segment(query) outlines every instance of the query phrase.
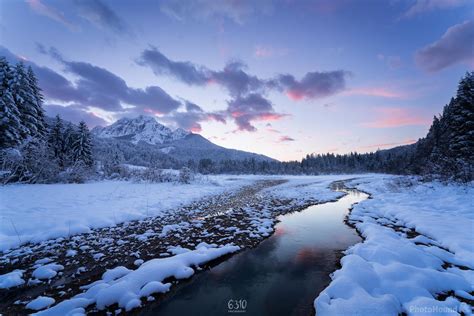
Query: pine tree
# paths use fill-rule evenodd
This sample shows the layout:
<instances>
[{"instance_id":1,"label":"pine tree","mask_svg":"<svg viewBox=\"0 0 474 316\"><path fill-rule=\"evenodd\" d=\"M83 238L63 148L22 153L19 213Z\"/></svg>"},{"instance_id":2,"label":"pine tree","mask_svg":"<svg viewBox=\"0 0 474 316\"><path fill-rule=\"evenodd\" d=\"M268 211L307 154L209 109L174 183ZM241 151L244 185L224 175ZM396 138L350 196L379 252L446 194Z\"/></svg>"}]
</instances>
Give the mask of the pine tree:
<instances>
[{"instance_id":1,"label":"pine tree","mask_svg":"<svg viewBox=\"0 0 474 316\"><path fill-rule=\"evenodd\" d=\"M29 83L25 69L24 64L21 62L15 66L14 76L12 82L12 92L14 101L20 113L20 119L26 129L23 133L23 138L31 137L35 137L39 135L38 124L38 115L36 104L36 99Z\"/></svg>"},{"instance_id":2,"label":"pine tree","mask_svg":"<svg viewBox=\"0 0 474 316\"><path fill-rule=\"evenodd\" d=\"M65 140L64 138L63 123L59 115L57 115L54 124L51 128L48 137L48 145L49 145L52 158L57 160L60 167L64 167L65 145L64 147Z\"/></svg>"},{"instance_id":3,"label":"pine tree","mask_svg":"<svg viewBox=\"0 0 474 316\"><path fill-rule=\"evenodd\" d=\"M90 133L88 128L85 122L81 121L79 124L78 129L74 137L74 140L72 144L72 148L73 158L75 163L82 163L88 167L92 167L93 162L92 153L92 142Z\"/></svg>"},{"instance_id":4,"label":"pine tree","mask_svg":"<svg viewBox=\"0 0 474 316\"><path fill-rule=\"evenodd\" d=\"M20 113L14 101L11 86L13 77L13 73L8 63L4 57L0 57L0 62L0 149L14 147L20 144L22 139L22 134L26 133L20 119Z\"/></svg>"},{"instance_id":5,"label":"pine tree","mask_svg":"<svg viewBox=\"0 0 474 316\"><path fill-rule=\"evenodd\" d=\"M451 150L454 157L474 163L474 72L468 72L459 84L456 98L452 107L451 120L451 132L449 149Z\"/></svg>"},{"instance_id":6,"label":"pine tree","mask_svg":"<svg viewBox=\"0 0 474 316\"><path fill-rule=\"evenodd\" d=\"M66 167L71 166L74 162L73 144L75 140L76 132L74 127L75 126L70 123L66 123L63 132L63 166Z\"/></svg>"},{"instance_id":7,"label":"pine tree","mask_svg":"<svg viewBox=\"0 0 474 316\"><path fill-rule=\"evenodd\" d=\"M37 114L36 119L36 126L38 133L38 137L42 137L46 136L47 131L46 130L45 116L44 111L42 107L43 101L43 97L42 92L38 84L38 81L35 74L29 65L27 72L27 79L29 87L32 92L33 100L33 105Z\"/></svg>"}]
</instances>

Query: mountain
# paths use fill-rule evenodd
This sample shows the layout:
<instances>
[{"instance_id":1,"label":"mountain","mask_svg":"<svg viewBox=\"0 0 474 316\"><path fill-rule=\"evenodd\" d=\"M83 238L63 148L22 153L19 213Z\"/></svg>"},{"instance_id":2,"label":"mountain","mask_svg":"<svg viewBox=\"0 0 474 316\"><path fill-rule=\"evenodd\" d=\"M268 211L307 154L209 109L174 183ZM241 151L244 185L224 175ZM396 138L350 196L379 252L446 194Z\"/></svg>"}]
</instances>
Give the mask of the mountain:
<instances>
[{"instance_id":1,"label":"mountain","mask_svg":"<svg viewBox=\"0 0 474 316\"><path fill-rule=\"evenodd\" d=\"M135 144L136 144L142 141L154 145L171 142L182 139L190 133L180 128L174 131L156 121L153 117L141 115L135 118L123 118L109 126L105 127L97 127L92 130L92 133L99 138L113 138L127 140Z\"/></svg>"},{"instance_id":2,"label":"mountain","mask_svg":"<svg viewBox=\"0 0 474 316\"><path fill-rule=\"evenodd\" d=\"M257 161L276 161L266 156L238 150L225 148L217 145L208 140L201 135L188 132L180 128L173 130L161 124L153 117L141 115L135 118L123 118L114 123L109 126L103 127L97 127L92 129L92 133L102 144L105 142L112 143L123 142L135 145L136 150L142 152L144 148L149 148L149 150L155 152L159 151L161 156L166 156L181 161L208 159L216 161L229 160L238 160L253 159ZM130 150L130 145L126 147Z\"/></svg>"}]
</instances>

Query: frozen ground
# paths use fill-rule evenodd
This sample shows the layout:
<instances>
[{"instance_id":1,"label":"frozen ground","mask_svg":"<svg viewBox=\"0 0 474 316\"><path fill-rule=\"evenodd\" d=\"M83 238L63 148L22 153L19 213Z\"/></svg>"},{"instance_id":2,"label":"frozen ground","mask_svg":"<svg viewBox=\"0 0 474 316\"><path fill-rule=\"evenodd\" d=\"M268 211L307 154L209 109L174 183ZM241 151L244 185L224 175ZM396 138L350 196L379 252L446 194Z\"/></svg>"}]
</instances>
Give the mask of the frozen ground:
<instances>
[{"instance_id":1,"label":"frozen ground","mask_svg":"<svg viewBox=\"0 0 474 316\"><path fill-rule=\"evenodd\" d=\"M136 183L121 181L105 181L80 184L20 185L0 186L0 252L16 246L21 243L38 242L53 238L70 236L76 234L89 232L91 228L97 228L111 226L127 221L165 214L172 211L181 206L206 197L219 194L227 190L232 191L250 183L254 177L210 176L187 185L175 183L158 183L154 184Z\"/></svg>"},{"instance_id":2,"label":"frozen ground","mask_svg":"<svg viewBox=\"0 0 474 316\"><path fill-rule=\"evenodd\" d=\"M349 185L370 193L373 197L355 206L349 217L349 223L355 226L365 240L347 250L341 262L343 267L333 274L331 284L315 299L315 307L318 315L343 315L356 313L360 315L395 315L405 313L409 315L471 315L474 301L474 184L466 185L446 185L436 182L422 183L411 177L378 176L369 178L353 180Z\"/></svg>"}]
</instances>

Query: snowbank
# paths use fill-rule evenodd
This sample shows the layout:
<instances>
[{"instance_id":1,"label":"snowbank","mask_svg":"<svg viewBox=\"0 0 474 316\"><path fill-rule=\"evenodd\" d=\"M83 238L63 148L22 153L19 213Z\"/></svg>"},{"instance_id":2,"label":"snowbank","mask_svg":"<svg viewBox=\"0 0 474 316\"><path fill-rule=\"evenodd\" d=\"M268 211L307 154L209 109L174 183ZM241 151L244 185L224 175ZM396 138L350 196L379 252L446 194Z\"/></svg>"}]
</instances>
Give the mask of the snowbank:
<instances>
[{"instance_id":1,"label":"snowbank","mask_svg":"<svg viewBox=\"0 0 474 316\"><path fill-rule=\"evenodd\" d=\"M472 315L472 309L462 299L474 299L470 294L474 289L474 208L473 203L474 183L467 186L453 185L443 185L439 183L418 183L415 178L388 176L379 176L368 179L356 180L352 182L356 187L372 194L373 198L356 205L352 211L349 218L366 240L346 250L346 256L341 260L342 268L333 274L331 283L315 300L314 305L318 315L339 315L348 314L371 315L394 315L405 313L409 315L426 314L454 314L463 312L468 315ZM439 298L439 294L448 294L447 299Z\"/></svg>"},{"instance_id":2,"label":"snowbank","mask_svg":"<svg viewBox=\"0 0 474 316\"><path fill-rule=\"evenodd\" d=\"M140 219L150 216L163 215L181 206L205 197L222 193L227 190L234 190L244 185L252 183L254 177L209 176L202 180L189 184L165 183L150 184L119 181L107 181L82 184L20 185L0 186L0 213L2 217L0 224L0 252L27 242L39 242L44 240L87 232L92 228L112 226L125 221Z\"/></svg>"},{"instance_id":3,"label":"snowbank","mask_svg":"<svg viewBox=\"0 0 474 316\"><path fill-rule=\"evenodd\" d=\"M173 277L177 279L183 279L188 278L194 274L193 268L227 254L235 252L241 249L237 246L227 245L217 248L212 245L199 244L196 250L190 250L168 258L148 260L135 270L130 270L124 267L117 267L104 273L102 280L97 281L83 287L85 292L63 301L47 310L38 313L35 315L56 315L83 314L88 306L95 304L98 310L102 310L109 306L116 304L128 311L141 306L140 298L145 298L155 293L163 293L168 291L172 283L162 283L166 278Z\"/></svg>"}]
</instances>

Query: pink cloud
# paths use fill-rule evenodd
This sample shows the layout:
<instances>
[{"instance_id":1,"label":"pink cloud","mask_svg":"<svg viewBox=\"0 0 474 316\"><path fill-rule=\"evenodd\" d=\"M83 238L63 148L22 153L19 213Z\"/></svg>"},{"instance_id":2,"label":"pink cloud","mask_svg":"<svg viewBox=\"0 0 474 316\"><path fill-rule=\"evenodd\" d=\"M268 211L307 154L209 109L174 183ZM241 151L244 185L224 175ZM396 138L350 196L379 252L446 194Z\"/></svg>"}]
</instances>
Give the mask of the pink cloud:
<instances>
[{"instance_id":1,"label":"pink cloud","mask_svg":"<svg viewBox=\"0 0 474 316\"><path fill-rule=\"evenodd\" d=\"M430 121L416 114L412 113L406 109L402 108L391 107L389 108L379 108L375 110L376 114L376 118L373 122L362 123L361 126L372 128L390 128L404 126L425 125L429 125Z\"/></svg>"},{"instance_id":2,"label":"pink cloud","mask_svg":"<svg viewBox=\"0 0 474 316\"><path fill-rule=\"evenodd\" d=\"M385 148L388 147L393 147L403 145L412 144L416 142L417 141L413 139L409 139L401 142L387 143L374 144L360 147L362 149Z\"/></svg>"},{"instance_id":3,"label":"pink cloud","mask_svg":"<svg viewBox=\"0 0 474 316\"><path fill-rule=\"evenodd\" d=\"M288 142L295 141L295 139L291 137L287 136L282 136L279 138L279 142Z\"/></svg>"},{"instance_id":4,"label":"pink cloud","mask_svg":"<svg viewBox=\"0 0 474 316\"><path fill-rule=\"evenodd\" d=\"M273 128L269 127L265 130L267 130L269 132L278 134L281 133L281 132Z\"/></svg>"},{"instance_id":5,"label":"pink cloud","mask_svg":"<svg viewBox=\"0 0 474 316\"><path fill-rule=\"evenodd\" d=\"M392 98L403 98L408 96L404 93L398 92L399 91L394 91L388 88L382 87L359 87L361 88L356 88L350 89L345 92L345 94L350 95L362 95L379 97Z\"/></svg>"},{"instance_id":6,"label":"pink cloud","mask_svg":"<svg viewBox=\"0 0 474 316\"><path fill-rule=\"evenodd\" d=\"M28 0L26 1L32 10L39 14L47 17L60 23L61 23L67 27L71 30L77 30L77 27L67 20L64 16L62 12L60 12L54 8L46 5L39 0Z\"/></svg>"},{"instance_id":7,"label":"pink cloud","mask_svg":"<svg viewBox=\"0 0 474 316\"><path fill-rule=\"evenodd\" d=\"M289 98L294 101L298 101L303 99L305 96L305 94L299 91L293 90L288 90L286 93Z\"/></svg>"},{"instance_id":8,"label":"pink cloud","mask_svg":"<svg viewBox=\"0 0 474 316\"><path fill-rule=\"evenodd\" d=\"M269 57L273 55L273 52L271 48L261 46L257 46L254 53L255 57L261 57L259 58L265 57Z\"/></svg>"}]
</instances>

